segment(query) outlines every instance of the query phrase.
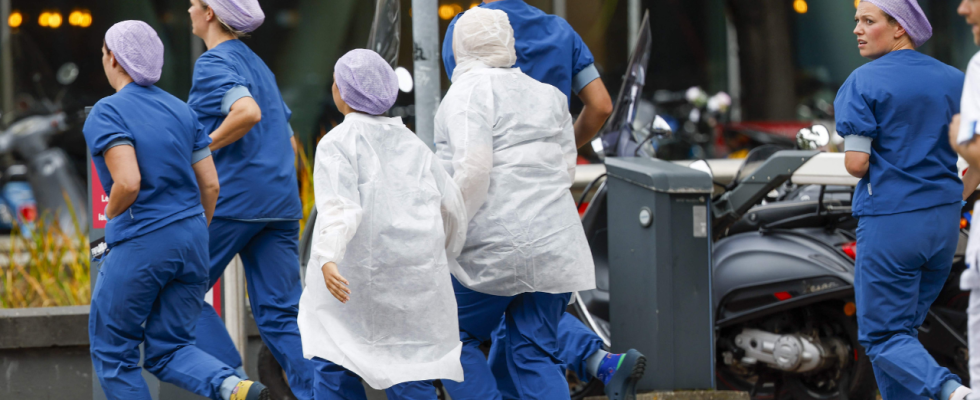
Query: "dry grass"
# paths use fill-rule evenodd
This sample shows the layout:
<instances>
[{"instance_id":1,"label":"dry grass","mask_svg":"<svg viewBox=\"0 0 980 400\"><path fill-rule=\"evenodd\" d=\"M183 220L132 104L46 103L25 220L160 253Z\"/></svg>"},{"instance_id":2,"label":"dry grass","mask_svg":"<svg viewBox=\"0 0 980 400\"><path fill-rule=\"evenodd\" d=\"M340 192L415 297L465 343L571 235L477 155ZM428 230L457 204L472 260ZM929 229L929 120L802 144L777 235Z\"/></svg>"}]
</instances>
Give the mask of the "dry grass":
<instances>
[{"instance_id":1,"label":"dry grass","mask_svg":"<svg viewBox=\"0 0 980 400\"><path fill-rule=\"evenodd\" d=\"M48 307L89 304L91 299L89 243L87 235L83 234L73 213L75 235L71 235L63 231L57 223L44 223L51 219L39 218L31 235L26 237L20 234L16 226L10 235L10 245L6 265L0 265L2 284L0 288L0 308Z\"/></svg>"},{"instance_id":2,"label":"dry grass","mask_svg":"<svg viewBox=\"0 0 980 400\"><path fill-rule=\"evenodd\" d=\"M315 204L314 200L313 177L313 160L309 158L302 144L297 143L297 153L298 155L296 165L299 184L299 192L302 204L303 218L300 222L300 233L304 232L306 222Z\"/></svg>"}]
</instances>

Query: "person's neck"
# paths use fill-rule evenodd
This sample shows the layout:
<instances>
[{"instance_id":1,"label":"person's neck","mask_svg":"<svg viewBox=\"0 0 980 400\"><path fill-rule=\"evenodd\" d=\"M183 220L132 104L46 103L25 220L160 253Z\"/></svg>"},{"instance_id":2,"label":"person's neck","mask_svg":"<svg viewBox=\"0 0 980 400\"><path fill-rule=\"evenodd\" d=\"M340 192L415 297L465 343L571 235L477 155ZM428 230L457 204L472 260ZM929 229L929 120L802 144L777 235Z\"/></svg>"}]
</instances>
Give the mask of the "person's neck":
<instances>
[{"instance_id":1,"label":"person's neck","mask_svg":"<svg viewBox=\"0 0 980 400\"><path fill-rule=\"evenodd\" d=\"M907 50L915 50L915 46L907 37L903 37L903 39L896 42L892 47L890 51Z\"/></svg>"},{"instance_id":2,"label":"person's neck","mask_svg":"<svg viewBox=\"0 0 980 400\"><path fill-rule=\"evenodd\" d=\"M203 39L208 50L212 49L220 44L230 40L235 40L236 38L232 35L228 33L218 25L212 25L208 31Z\"/></svg>"},{"instance_id":3,"label":"person's neck","mask_svg":"<svg viewBox=\"0 0 980 400\"><path fill-rule=\"evenodd\" d=\"M132 78L126 74L118 74L115 78L110 80L110 85L114 88L117 93L130 83L135 82Z\"/></svg>"}]
</instances>

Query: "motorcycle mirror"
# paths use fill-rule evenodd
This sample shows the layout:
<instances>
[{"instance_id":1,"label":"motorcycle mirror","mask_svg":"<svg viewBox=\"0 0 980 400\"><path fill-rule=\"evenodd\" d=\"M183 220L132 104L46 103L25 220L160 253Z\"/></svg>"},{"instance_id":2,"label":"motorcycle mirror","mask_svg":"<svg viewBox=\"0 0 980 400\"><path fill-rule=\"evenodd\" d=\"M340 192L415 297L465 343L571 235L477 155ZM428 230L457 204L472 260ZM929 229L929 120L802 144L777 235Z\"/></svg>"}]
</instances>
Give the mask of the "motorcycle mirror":
<instances>
[{"instance_id":1,"label":"motorcycle mirror","mask_svg":"<svg viewBox=\"0 0 980 400\"><path fill-rule=\"evenodd\" d=\"M66 86L72 84L77 78L79 74L79 70L77 65L73 62L69 62L62 65L58 70L56 75L57 81L61 84Z\"/></svg>"},{"instance_id":2,"label":"motorcycle mirror","mask_svg":"<svg viewBox=\"0 0 980 400\"><path fill-rule=\"evenodd\" d=\"M665 119L658 115L654 119L651 125L651 135L659 137L670 137L673 131L670 126Z\"/></svg>"},{"instance_id":3,"label":"motorcycle mirror","mask_svg":"<svg viewBox=\"0 0 980 400\"><path fill-rule=\"evenodd\" d=\"M805 150L815 150L828 144L830 140L829 130L825 126L817 124L811 127L801 129L797 134L796 138L798 148Z\"/></svg>"},{"instance_id":4,"label":"motorcycle mirror","mask_svg":"<svg viewBox=\"0 0 980 400\"><path fill-rule=\"evenodd\" d=\"M713 174L711 169L708 163L704 160L697 160L690 164L689 168L704 172L713 178Z\"/></svg>"}]
</instances>

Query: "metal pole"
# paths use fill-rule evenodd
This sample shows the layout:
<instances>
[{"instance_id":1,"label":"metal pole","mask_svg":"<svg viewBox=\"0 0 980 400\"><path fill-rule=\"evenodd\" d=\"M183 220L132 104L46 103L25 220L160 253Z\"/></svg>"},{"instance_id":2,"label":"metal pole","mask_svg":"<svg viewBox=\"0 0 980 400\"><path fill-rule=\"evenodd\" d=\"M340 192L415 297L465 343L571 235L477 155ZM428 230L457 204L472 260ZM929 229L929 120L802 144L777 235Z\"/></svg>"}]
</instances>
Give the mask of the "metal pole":
<instances>
[{"instance_id":1,"label":"metal pole","mask_svg":"<svg viewBox=\"0 0 980 400\"><path fill-rule=\"evenodd\" d=\"M638 37L641 14L641 0L628 0L628 42L629 46L628 48L632 50L635 46Z\"/></svg>"},{"instance_id":2,"label":"metal pole","mask_svg":"<svg viewBox=\"0 0 980 400\"><path fill-rule=\"evenodd\" d=\"M13 57L11 46L11 29L8 22L11 11L11 0L0 0L0 29L0 65L2 85L0 105L2 108L2 121L6 124L11 122L13 117L14 96Z\"/></svg>"},{"instance_id":3,"label":"metal pole","mask_svg":"<svg viewBox=\"0 0 980 400\"><path fill-rule=\"evenodd\" d=\"M222 276L223 288L222 292L225 300L224 315L224 319L225 325L234 344L241 356L244 364L246 357L245 351L247 348L247 338L245 330L245 301L246 295L243 265L240 256L236 256L226 268Z\"/></svg>"},{"instance_id":4,"label":"metal pole","mask_svg":"<svg viewBox=\"0 0 980 400\"><path fill-rule=\"evenodd\" d=\"M726 15L727 62L729 89L729 94L732 100L730 117L732 122L739 122L742 120L741 111L741 84L739 46L738 47L737 31L730 17Z\"/></svg>"},{"instance_id":5,"label":"metal pole","mask_svg":"<svg viewBox=\"0 0 980 400\"><path fill-rule=\"evenodd\" d=\"M553 14L567 20L567 0L553 0Z\"/></svg>"},{"instance_id":6,"label":"metal pole","mask_svg":"<svg viewBox=\"0 0 980 400\"><path fill-rule=\"evenodd\" d=\"M415 95L415 120L416 134L429 147L434 150L434 116L439 105L441 96L440 59L439 23L437 13L437 0L412 0L412 10L411 14L412 22Z\"/></svg>"}]
</instances>

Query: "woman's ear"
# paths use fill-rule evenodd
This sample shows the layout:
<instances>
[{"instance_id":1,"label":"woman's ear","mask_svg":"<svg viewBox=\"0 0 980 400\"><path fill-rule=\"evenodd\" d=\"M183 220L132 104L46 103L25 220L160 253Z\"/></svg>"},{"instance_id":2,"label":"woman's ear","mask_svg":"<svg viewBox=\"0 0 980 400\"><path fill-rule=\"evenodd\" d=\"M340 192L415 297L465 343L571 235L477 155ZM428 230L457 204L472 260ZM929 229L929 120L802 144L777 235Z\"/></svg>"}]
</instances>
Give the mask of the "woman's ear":
<instances>
[{"instance_id":1,"label":"woman's ear","mask_svg":"<svg viewBox=\"0 0 980 400\"><path fill-rule=\"evenodd\" d=\"M213 9L209 6L207 6L205 15L206 19L207 22L211 22L215 17L215 15Z\"/></svg>"},{"instance_id":2,"label":"woman's ear","mask_svg":"<svg viewBox=\"0 0 980 400\"><path fill-rule=\"evenodd\" d=\"M897 25L897 29L894 34L894 38L897 39L901 38L903 35L907 35L907 33L905 29L901 25Z\"/></svg>"}]
</instances>

